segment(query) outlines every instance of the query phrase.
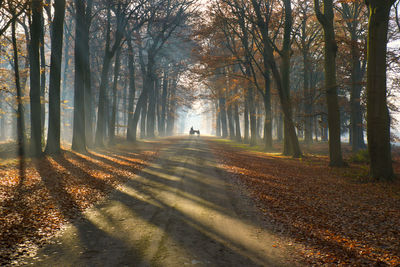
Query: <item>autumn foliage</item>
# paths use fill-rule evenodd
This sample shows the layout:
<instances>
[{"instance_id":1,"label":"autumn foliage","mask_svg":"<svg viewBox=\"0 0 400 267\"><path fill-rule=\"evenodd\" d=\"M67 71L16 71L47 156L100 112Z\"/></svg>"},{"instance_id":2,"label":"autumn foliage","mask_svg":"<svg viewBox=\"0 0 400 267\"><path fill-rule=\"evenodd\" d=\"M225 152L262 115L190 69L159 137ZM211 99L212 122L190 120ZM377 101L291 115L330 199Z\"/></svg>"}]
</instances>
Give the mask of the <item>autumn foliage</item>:
<instances>
[{"instance_id":1,"label":"autumn foliage","mask_svg":"<svg viewBox=\"0 0 400 267\"><path fill-rule=\"evenodd\" d=\"M17 165L12 162L0 166L0 223L0 265L11 264L21 256L33 255L36 248L42 244L57 232L65 223L77 218L81 215L84 210L104 198L110 191L115 189L122 183L131 177L157 156L160 146L158 142L144 142L134 145L117 146L111 149L91 151L86 154L76 153L66 149L58 156L47 156L41 159L34 159L27 163L26 176L23 181L19 179Z\"/></svg>"},{"instance_id":2,"label":"autumn foliage","mask_svg":"<svg viewBox=\"0 0 400 267\"><path fill-rule=\"evenodd\" d=\"M346 168L333 168L327 167L328 160L326 156L309 155L301 159L294 159L270 153L252 152L219 142L211 141L209 143L221 163L221 167L244 183L267 220L273 223L276 231L294 241L291 245L298 246L304 260L303 264L323 265L380 266L400 266L400 183L369 182L367 167L362 164L351 164ZM394 165L397 173L400 173L400 164L398 156Z\"/></svg>"}]
</instances>

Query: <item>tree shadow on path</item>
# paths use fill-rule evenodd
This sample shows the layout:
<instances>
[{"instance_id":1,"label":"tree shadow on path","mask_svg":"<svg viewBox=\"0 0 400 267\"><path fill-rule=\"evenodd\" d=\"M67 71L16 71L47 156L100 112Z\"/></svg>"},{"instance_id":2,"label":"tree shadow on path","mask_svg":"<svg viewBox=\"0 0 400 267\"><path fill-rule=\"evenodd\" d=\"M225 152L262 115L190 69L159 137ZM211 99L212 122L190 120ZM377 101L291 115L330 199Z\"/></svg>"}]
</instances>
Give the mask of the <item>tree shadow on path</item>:
<instances>
[{"instance_id":1,"label":"tree shadow on path","mask_svg":"<svg viewBox=\"0 0 400 267\"><path fill-rule=\"evenodd\" d=\"M221 177L227 175L224 171L215 167L216 162L210 155L209 149L189 140L181 142L167 155L142 171L132 179L131 174L124 176L117 170L128 166L112 160L113 154L88 156L105 164L96 166L97 170L128 181L121 190L114 190L107 201L103 202L87 213L83 213L55 243L47 246L40 251L39 256L41 262L33 260L34 265L43 266L55 264L66 266L97 266L95 264L115 266L125 265L134 266L189 264L198 263L205 266L273 266L282 264L282 259L272 251L267 255L248 244L242 243L238 234L229 230L230 224L214 227L213 223L229 222L233 225L244 226L248 229L261 231L262 227L252 218L253 214L247 206L236 204L236 195ZM112 186L94 177L86 170L73 164L69 157L62 156L53 158L56 162L75 177L86 177L81 182L111 191ZM73 218L69 215L71 210L76 214L76 204L61 182L54 183L51 178L45 178L43 183L50 188L57 188L50 194L63 203L58 203L61 211L67 218ZM73 158L85 166L94 168L96 163L84 156L74 153ZM42 172L43 176L50 177L48 173Z\"/></svg>"}]
</instances>

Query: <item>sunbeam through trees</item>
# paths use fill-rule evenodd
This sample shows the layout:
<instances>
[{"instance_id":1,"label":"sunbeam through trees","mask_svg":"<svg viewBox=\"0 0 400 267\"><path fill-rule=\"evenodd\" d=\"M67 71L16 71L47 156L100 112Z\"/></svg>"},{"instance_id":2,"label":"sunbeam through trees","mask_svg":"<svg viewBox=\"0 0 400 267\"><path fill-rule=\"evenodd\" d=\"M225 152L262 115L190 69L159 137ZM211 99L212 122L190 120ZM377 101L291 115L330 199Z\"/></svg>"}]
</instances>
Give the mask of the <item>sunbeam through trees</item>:
<instances>
[{"instance_id":1,"label":"sunbeam through trees","mask_svg":"<svg viewBox=\"0 0 400 267\"><path fill-rule=\"evenodd\" d=\"M67 265L92 266L99 263L116 266L158 265L162 266L191 265L286 266L299 265L399 266L400 228L395 221L400 215L400 108L400 0L42 0L0 0L0 265ZM57 240L64 246L48 248L53 235L69 225L75 232L76 249L69 246L63 238ZM100 220L98 205L103 202L122 212ZM87 229L98 233L92 238L105 246L90 248ZM107 242L116 246L112 251L121 256L115 263L110 260ZM61 257L45 256L46 249L57 251ZM118 224L128 232L126 237L114 230ZM97 216L86 215L93 208ZM132 222L140 224L136 233ZM247 216L255 216L254 224Z\"/></svg>"}]
</instances>

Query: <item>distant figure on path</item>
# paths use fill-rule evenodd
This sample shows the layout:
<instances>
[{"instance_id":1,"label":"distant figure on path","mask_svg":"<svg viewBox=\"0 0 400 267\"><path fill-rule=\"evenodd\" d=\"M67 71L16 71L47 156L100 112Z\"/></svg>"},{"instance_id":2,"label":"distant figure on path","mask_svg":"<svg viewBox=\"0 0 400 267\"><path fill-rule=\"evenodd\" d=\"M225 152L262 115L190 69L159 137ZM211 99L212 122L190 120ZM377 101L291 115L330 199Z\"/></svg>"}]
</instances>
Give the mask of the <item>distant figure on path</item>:
<instances>
[{"instance_id":1,"label":"distant figure on path","mask_svg":"<svg viewBox=\"0 0 400 267\"><path fill-rule=\"evenodd\" d=\"M192 126L189 133L191 135L196 134L194 133L198 134L199 137L200 135L200 131L198 130L194 130L193 127L194 126Z\"/></svg>"}]
</instances>

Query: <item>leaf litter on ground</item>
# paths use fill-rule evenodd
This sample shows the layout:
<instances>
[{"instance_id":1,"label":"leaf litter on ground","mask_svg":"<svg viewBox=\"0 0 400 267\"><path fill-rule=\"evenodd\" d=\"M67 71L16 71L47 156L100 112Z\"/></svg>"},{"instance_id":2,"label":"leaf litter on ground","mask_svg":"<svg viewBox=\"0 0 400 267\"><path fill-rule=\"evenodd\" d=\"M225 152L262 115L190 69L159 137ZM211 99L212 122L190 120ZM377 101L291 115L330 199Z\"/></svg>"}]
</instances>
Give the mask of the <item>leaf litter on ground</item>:
<instances>
[{"instance_id":1,"label":"leaf litter on ground","mask_svg":"<svg viewBox=\"0 0 400 267\"><path fill-rule=\"evenodd\" d=\"M302 263L306 265L381 266L400 266L400 179L393 182L376 182L370 181L366 174L367 165L351 163L348 168L334 168L328 167L328 158L324 155L308 155L301 159L295 159L274 153L254 152L236 146L232 143L212 140L208 143L219 160L221 167L243 183L257 204L267 220L273 224L276 231L294 241L299 250ZM395 154L394 168L400 178L400 157Z\"/></svg>"},{"instance_id":2,"label":"leaf litter on ground","mask_svg":"<svg viewBox=\"0 0 400 267\"><path fill-rule=\"evenodd\" d=\"M0 266L18 264L20 258L35 255L36 249L46 242L67 223L79 218L83 211L102 200L113 190L133 176L157 157L161 148L170 142L163 140L121 144L101 150L92 150L84 154L74 152L70 150L63 150L61 154L56 156L47 156L37 159L28 159L26 163L25 176L20 180L17 160L4 160L0 166Z\"/></svg>"}]
</instances>

